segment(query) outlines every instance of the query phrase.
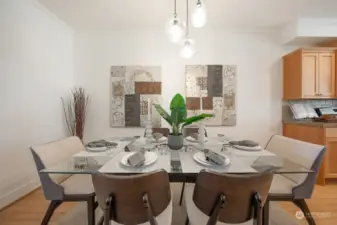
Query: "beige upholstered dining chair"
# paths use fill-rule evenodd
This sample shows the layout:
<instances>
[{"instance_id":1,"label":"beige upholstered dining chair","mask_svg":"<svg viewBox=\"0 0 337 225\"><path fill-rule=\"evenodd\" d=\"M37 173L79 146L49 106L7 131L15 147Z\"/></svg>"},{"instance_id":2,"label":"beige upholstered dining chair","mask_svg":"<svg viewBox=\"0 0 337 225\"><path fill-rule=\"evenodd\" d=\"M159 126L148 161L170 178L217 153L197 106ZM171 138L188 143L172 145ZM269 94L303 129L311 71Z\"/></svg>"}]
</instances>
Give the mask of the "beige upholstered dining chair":
<instances>
[{"instance_id":1,"label":"beige upholstered dining chair","mask_svg":"<svg viewBox=\"0 0 337 225\"><path fill-rule=\"evenodd\" d=\"M62 161L69 160L69 158L78 152L85 149L82 143L78 137L70 137L65 139L48 143L40 146L31 147L31 151L33 156L41 183L44 195L46 199L51 201L46 213L41 224L43 225L47 225L55 210L62 202L77 201L86 201L88 209L88 222L92 224L94 223L95 195L90 175L65 175L41 173L40 171L46 168L53 166Z\"/></svg>"},{"instance_id":2,"label":"beige upholstered dining chair","mask_svg":"<svg viewBox=\"0 0 337 225\"><path fill-rule=\"evenodd\" d=\"M269 189L274 175L270 172L251 175L229 175L210 172L203 170L199 174L195 185L187 185L185 192L185 200L188 217L186 221L186 224L190 223L192 225L207 225L236 224L242 223L247 224L262 224L262 209L267 198Z\"/></svg>"},{"instance_id":3,"label":"beige upholstered dining chair","mask_svg":"<svg viewBox=\"0 0 337 225\"><path fill-rule=\"evenodd\" d=\"M120 176L99 174L93 174L92 178L95 190L100 208L104 211L104 225L116 224L131 225L140 224L144 225L148 224L153 225L167 225L171 224L172 218L172 204L169 178L167 172L163 170L159 170L146 174L127 176Z\"/></svg>"},{"instance_id":4,"label":"beige upholstered dining chair","mask_svg":"<svg viewBox=\"0 0 337 225\"><path fill-rule=\"evenodd\" d=\"M274 153L313 171L313 173L305 174L280 174L274 176L265 210L269 210L269 201L291 201L301 209L310 225L315 224L315 222L310 213L310 211L304 199L310 199L314 189L316 178L325 153L325 147L323 146L309 143L289 138L279 135L273 135L266 146L266 150ZM268 221L268 217L263 219Z\"/></svg>"}]
</instances>

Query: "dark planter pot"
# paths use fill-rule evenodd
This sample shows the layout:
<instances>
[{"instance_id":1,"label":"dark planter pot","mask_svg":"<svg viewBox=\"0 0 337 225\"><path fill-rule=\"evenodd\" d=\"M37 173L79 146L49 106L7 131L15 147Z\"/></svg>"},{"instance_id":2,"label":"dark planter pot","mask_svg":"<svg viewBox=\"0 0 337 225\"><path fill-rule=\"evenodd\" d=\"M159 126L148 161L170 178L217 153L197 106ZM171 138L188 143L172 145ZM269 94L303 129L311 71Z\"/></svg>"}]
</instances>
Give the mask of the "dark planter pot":
<instances>
[{"instance_id":1,"label":"dark planter pot","mask_svg":"<svg viewBox=\"0 0 337 225\"><path fill-rule=\"evenodd\" d=\"M183 137L181 133L179 136L174 136L176 135L169 134L168 139L168 146L170 149L177 150L181 149L183 146Z\"/></svg>"}]
</instances>

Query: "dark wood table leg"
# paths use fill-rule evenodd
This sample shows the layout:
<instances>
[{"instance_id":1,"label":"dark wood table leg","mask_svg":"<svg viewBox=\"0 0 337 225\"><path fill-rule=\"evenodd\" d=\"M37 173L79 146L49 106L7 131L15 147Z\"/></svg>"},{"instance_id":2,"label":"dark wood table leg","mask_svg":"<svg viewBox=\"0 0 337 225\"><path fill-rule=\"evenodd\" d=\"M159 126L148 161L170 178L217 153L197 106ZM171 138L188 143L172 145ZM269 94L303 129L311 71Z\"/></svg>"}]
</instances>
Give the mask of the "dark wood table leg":
<instances>
[{"instance_id":1,"label":"dark wood table leg","mask_svg":"<svg viewBox=\"0 0 337 225\"><path fill-rule=\"evenodd\" d=\"M262 224L265 225L269 225L269 210L270 212L269 207L269 200L267 199L264 205L263 210L263 215Z\"/></svg>"},{"instance_id":2,"label":"dark wood table leg","mask_svg":"<svg viewBox=\"0 0 337 225\"><path fill-rule=\"evenodd\" d=\"M87 201L87 213L88 225L95 225L95 197L94 196L90 197Z\"/></svg>"},{"instance_id":3,"label":"dark wood table leg","mask_svg":"<svg viewBox=\"0 0 337 225\"><path fill-rule=\"evenodd\" d=\"M181 207L182 203L184 194L185 185L185 182L183 182L183 183L180 196L179 204Z\"/></svg>"}]
</instances>

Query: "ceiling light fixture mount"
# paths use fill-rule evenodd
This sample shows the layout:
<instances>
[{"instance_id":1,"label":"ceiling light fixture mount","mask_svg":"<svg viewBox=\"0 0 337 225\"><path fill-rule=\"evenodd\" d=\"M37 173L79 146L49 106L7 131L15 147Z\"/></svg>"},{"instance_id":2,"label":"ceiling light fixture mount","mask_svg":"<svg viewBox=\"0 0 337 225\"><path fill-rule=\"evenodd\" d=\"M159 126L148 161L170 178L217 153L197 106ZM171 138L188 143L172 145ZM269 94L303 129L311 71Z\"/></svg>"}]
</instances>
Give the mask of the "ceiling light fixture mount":
<instances>
[{"instance_id":1,"label":"ceiling light fixture mount","mask_svg":"<svg viewBox=\"0 0 337 225\"><path fill-rule=\"evenodd\" d=\"M195 47L195 42L194 40L189 38L189 0L186 0L186 29L185 38L183 41L183 47L180 53L181 56L187 59L192 57L196 54Z\"/></svg>"}]
</instances>

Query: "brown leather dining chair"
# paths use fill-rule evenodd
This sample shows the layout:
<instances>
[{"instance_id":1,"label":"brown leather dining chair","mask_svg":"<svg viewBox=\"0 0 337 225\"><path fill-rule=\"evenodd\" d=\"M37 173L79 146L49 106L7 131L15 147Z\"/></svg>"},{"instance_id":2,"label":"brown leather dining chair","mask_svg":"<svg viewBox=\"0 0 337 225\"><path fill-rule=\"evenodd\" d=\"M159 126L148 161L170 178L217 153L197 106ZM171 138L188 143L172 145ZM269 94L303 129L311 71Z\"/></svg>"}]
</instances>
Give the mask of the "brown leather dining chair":
<instances>
[{"instance_id":1,"label":"brown leather dining chair","mask_svg":"<svg viewBox=\"0 0 337 225\"><path fill-rule=\"evenodd\" d=\"M262 224L262 209L267 198L273 177L273 173L268 172L250 175L235 175L221 174L204 170L202 170L199 174L195 185L187 185L185 192L185 200L188 217L186 223L186 224L190 223L192 225L219 225L227 223L232 224L237 224L241 223L248 224Z\"/></svg>"},{"instance_id":2,"label":"brown leather dining chair","mask_svg":"<svg viewBox=\"0 0 337 225\"><path fill-rule=\"evenodd\" d=\"M101 174L99 173L91 175L99 206L104 212L104 225L116 224L131 225L141 224L144 225L170 225L172 220L172 206L171 193L169 179L167 172L164 170L160 170L149 173L129 176L120 176Z\"/></svg>"}]
</instances>

